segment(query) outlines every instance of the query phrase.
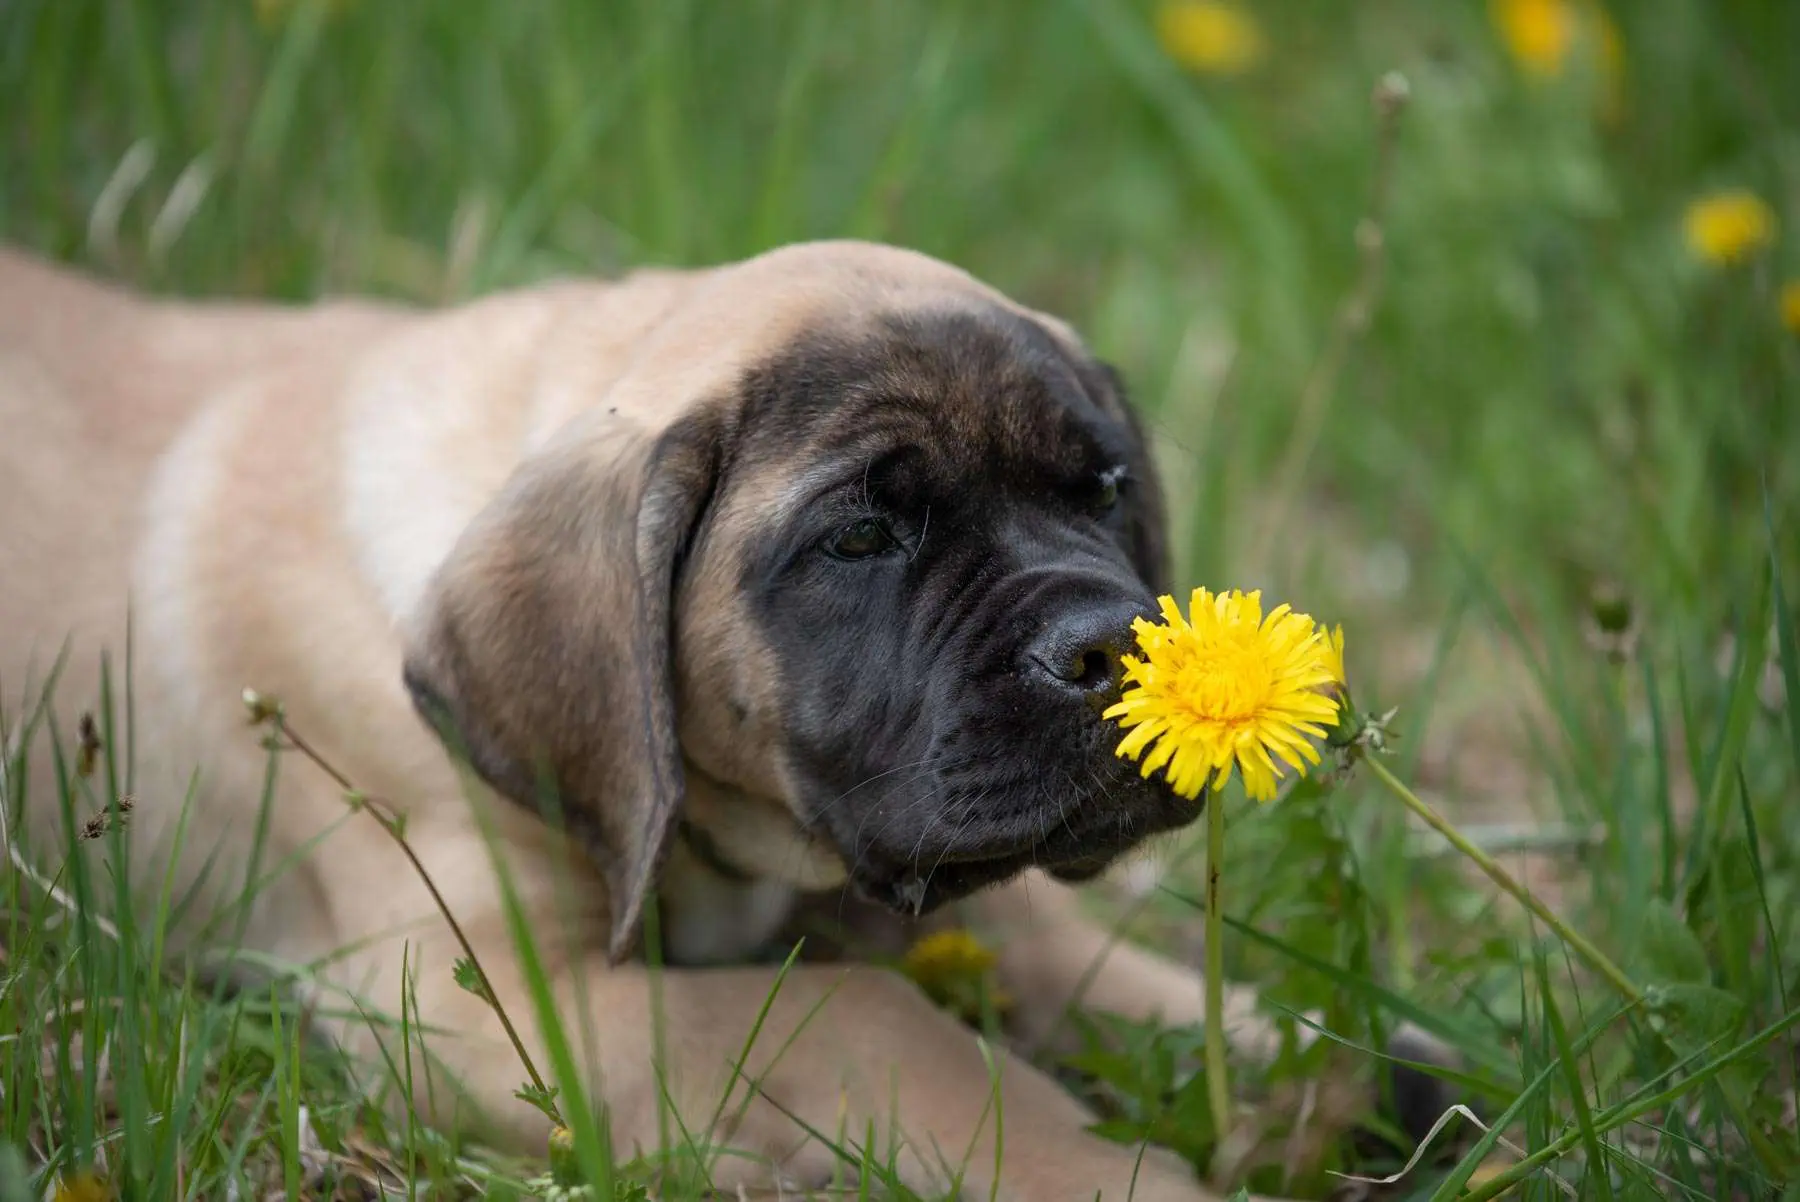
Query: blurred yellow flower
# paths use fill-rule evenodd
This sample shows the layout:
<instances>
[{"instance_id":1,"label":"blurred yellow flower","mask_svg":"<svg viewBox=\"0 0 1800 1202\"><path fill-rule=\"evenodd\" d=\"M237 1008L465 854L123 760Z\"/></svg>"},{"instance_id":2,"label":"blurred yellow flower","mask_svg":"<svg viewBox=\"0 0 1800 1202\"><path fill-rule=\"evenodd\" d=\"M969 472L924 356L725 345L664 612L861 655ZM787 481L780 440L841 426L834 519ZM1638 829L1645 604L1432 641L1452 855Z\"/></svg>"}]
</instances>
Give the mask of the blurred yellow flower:
<instances>
[{"instance_id":1,"label":"blurred yellow flower","mask_svg":"<svg viewBox=\"0 0 1800 1202\"><path fill-rule=\"evenodd\" d=\"M1578 46L1587 45L1609 91L1609 103L1617 103L1616 91L1623 66L1623 46L1616 25L1604 8L1571 0L1490 0L1490 17L1511 56L1528 73L1545 79L1563 73Z\"/></svg>"},{"instance_id":2,"label":"blurred yellow flower","mask_svg":"<svg viewBox=\"0 0 1800 1202\"><path fill-rule=\"evenodd\" d=\"M1547 76L1560 72L1576 39L1579 28L1579 17L1572 4L1565 0L1493 0L1489 14L1513 58L1530 73Z\"/></svg>"},{"instance_id":3,"label":"blurred yellow flower","mask_svg":"<svg viewBox=\"0 0 1800 1202\"><path fill-rule=\"evenodd\" d=\"M1703 197L1689 204L1684 217L1685 236L1691 250L1700 260L1716 264L1733 264L1749 258L1773 242L1776 230L1776 215L1760 197L1746 190L1728 190Z\"/></svg>"},{"instance_id":4,"label":"blurred yellow flower","mask_svg":"<svg viewBox=\"0 0 1800 1202\"><path fill-rule=\"evenodd\" d=\"M1238 5L1211 0L1164 0L1156 15L1156 35L1165 53L1182 66L1203 73L1229 75L1247 72L1261 61L1265 48L1263 33L1255 19Z\"/></svg>"},{"instance_id":5,"label":"blurred yellow flower","mask_svg":"<svg viewBox=\"0 0 1800 1202\"><path fill-rule=\"evenodd\" d=\"M978 976L992 969L996 962L996 954L965 929L957 928L930 933L917 941L906 952L902 968L908 976L923 986L955 978Z\"/></svg>"},{"instance_id":6,"label":"blurred yellow flower","mask_svg":"<svg viewBox=\"0 0 1800 1202\"><path fill-rule=\"evenodd\" d=\"M1794 279L1785 283L1780 291L1779 306L1781 321L1794 336L1800 337L1800 279Z\"/></svg>"},{"instance_id":7,"label":"blurred yellow flower","mask_svg":"<svg viewBox=\"0 0 1800 1202\"><path fill-rule=\"evenodd\" d=\"M971 932L960 927L931 933L916 941L906 952L901 965L901 970L937 1002L971 1022L981 1020L984 1000L995 1013L1003 1013L1011 1007L1012 999L992 983L990 975L997 963L996 954Z\"/></svg>"},{"instance_id":8,"label":"blurred yellow flower","mask_svg":"<svg viewBox=\"0 0 1800 1202\"><path fill-rule=\"evenodd\" d=\"M114 1197L113 1191L100 1177L90 1170L82 1170L59 1178L52 1193L53 1202L110 1202Z\"/></svg>"},{"instance_id":9,"label":"blurred yellow flower","mask_svg":"<svg viewBox=\"0 0 1800 1202\"><path fill-rule=\"evenodd\" d=\"M1142 758L1141 772L1146 777L1163 768L1176 792L1192 799L1207 785L1222 788L1235 768L1243 777L1247 794L1257 801L1273 800L1284 764L1302 775L1321 758L1310 739L1325 737L1339 713L1338 687L1343 684L1341 641L1307 616L1280 604L1264 618L1260 592L1216 594L1199 587L1190 596L1191 623L1170 595L1160 598L1162 625L1139 618L1133 625L1143 657L1124 656L1126 688L1121 700L1104 713L1128 731L1116 749L1121 758Z\"/></svg>"}]
</instances>

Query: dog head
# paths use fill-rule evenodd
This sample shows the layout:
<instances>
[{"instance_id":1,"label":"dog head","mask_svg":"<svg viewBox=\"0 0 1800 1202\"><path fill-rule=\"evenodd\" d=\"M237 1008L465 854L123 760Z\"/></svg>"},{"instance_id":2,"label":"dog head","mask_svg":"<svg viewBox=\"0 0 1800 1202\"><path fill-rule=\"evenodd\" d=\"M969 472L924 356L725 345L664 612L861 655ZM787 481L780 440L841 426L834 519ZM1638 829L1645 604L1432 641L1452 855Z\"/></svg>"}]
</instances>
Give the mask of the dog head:
<instances>
[{"instance_id":1,"label":"dog head","mask_svg":"<svg viewBox=\"0 0 1800 1202\"><path fill-rule=\"evenodd\" d=\"M1089 877L1148 835L1190 822L1200 810L1112 753L1119 734L1100 714L1117 695L1132 623L1165 587L1162 505L1146 442L1115 377L1064 327L932 259L880 246L828 243L793 247L695 277L618 367L585 378L578 363L558 383L575 415L521 464L439 569L408 653L407 680L416 700L498 792L528 805L550 798L609 878L614 956L624 955L691 785L729 813L711 831L725 860L747 871L817 883L817 869L789 870L761 836L778 829L803 863L827 859L863 893L898 910L923 911L1039 864L1068 880Z\"/></svg>"}]
</instances>

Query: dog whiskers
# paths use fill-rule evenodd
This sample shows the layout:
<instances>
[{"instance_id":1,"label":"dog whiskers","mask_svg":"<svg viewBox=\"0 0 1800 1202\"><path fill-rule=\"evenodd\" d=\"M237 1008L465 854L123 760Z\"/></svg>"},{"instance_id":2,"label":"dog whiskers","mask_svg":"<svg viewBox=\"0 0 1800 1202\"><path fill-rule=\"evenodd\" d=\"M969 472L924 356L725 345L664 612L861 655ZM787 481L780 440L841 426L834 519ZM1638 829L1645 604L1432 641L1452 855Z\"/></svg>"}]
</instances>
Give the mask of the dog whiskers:
<instances>
[{"instance_id":1,"label":"dog whiskers","mask_svg":"<svg viewBox=\"0 0 1800 1202\"><path fill-rule=\"evenodd\" d=\"M1078 837L1069 820L1068 810L1062 799L1058 797L1057 804L1058 822L1068 833L1072 840ZM1073 779L1064 770L1062 774L1068 782L1072 795L1078 795L1079 791Z\"/></svg>"},{"instance_id":2,"label":"dog whiskers","mask_svg":"<svg viewBox=\"0 0 1800 1202\"><path fill-rule=\"evenodd\" d=\"M868 816L861 821L852 840L852 845L858 848L856 860L852 867L852 872L861 865L863 853L862 849L873 845L895 822L910 816L950 786L948 782L940 781L937 785L910 799L888 816L867 841L861 839L862 827ZM931 830L928 823L926 834Z\"/></svg>"},{"instance_id":3,"label":"dog whiskers","mask_svg":"<svg viewBox=\"0 0 1800 1202\"><path fill-rule=\"evenodd\" d=\"M817 806L806 818L805 825L809 826L830 810L864 787L900 772L918 769L929 771L938 757L929 755L918 760L899 765L868 777L830 800Z\"/></svg>"},{"instance_id":4,"label":"dog whiskers","mask_svg":"<svg viewBox=\"0 0 1800 1202\"><path fill-rule=\"evenodd\" d=\"M949 785L941 779L937 785L905 801L898 810L891 813L866 843L862 838L863 828L874 813L873 809L863 815L852 835L852 846L863 847L873 843L895 822L910 815ZM896 793L935 773L941 774L943 765L919 761L927 766L907 779L892 787ZM856 864L860 864L862 854L859 850ZM961 765L952 763L951 769Z\"/></svg>"},{"instance_id":5,"label":"dog whiskers","mask_svg":"<svg viewBox=\"0 0 1800 1202\"><path fill-rule=\"evenodd\" d=\"M963 819L946 843L938 858L924 878L924 886L921 890L921 898L927 892L931 881L961 834L974 819L977 812L976 808L989 794L985 790L970 798L965 799L963 803L967 808Z\"/></svg>"}]
</instances>

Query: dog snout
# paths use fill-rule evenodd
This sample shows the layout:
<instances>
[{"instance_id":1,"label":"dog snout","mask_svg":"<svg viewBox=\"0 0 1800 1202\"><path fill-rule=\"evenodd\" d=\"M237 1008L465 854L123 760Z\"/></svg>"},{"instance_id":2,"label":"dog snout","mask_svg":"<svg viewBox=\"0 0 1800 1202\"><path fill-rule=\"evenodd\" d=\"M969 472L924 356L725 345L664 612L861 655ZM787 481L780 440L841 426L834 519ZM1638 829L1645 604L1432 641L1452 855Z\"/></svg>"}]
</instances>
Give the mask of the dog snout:
<instances>
[{"instance_id":1,"label":"dog snout","mask_svg":"<svg viewBox=\"0 0 1800 1202\"><path fill-rule=\"evenodd\" d=\"M1110 704L1120 696L1123 678L1122 656L1134 647L1133 619L1148 612L1148 607L1140 603L1118 602L1083 608L1055 621L1038 634L1026 648L1026 670L1043 685L1063 695L1102 705Z\"/></svg>"}]
</instances>

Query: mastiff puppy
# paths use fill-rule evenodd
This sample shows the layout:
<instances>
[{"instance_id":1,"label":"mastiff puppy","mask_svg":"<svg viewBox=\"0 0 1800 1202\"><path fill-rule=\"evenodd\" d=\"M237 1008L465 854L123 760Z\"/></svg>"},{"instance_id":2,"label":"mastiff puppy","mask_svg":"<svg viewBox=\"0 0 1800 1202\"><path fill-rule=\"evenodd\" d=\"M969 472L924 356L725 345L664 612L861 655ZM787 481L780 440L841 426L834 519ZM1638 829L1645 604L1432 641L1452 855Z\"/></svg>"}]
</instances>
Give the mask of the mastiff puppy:
<instances>
[{"instance_id":1,"label":"mastiff puppy","mask_svg":"<svg viewBox=\"0 0 1800 1202\"><path fill-rule=\"evenodd\" d=\"M63 830L47 737L97 707L101 654L134 661L134 872L154 892L172 867L186 949L217 952L228 937L395 1016L406 992L429 1039L414 1100L426 1117L510 1146L543 1147L544 1119L512 1096L524 1077L490 1007L452 979L459 948L399 849L315 765L284 755L265 814L266 752L244 718L245 689L278 699L295 728L358 787L404 811L409 840L544 1064L494 865L505 863L620 1154L653 1150L668 1130L747 1153L715 1159L714 1183L823 1182L840 1167L802 1128L866 1139L919 1190L941 1189L955 1169L969 1197L1174 1202L1206 1196L1183 1165L1084 1133L1084 1108L1020 1058L998 1055L999 1102L977 1038L900 976L870 965L807 963L780 982L769 953L806 903L900 941L947 913L986 936L1024 1038L1043 1037L1071 1001L1138 1019L1201 1020L1198 977L1089 923L1066 892L1150 836L1189 824L1199 809L1119 759L1100 712L1115 694L1132 621L1165 585L1162 514L1150 455L1116 379L1065 326L928 257L845 241L792 247L711 271L644 271L617 282L555 282L436 312L345 301L301 308L150 301L16 254L0 252L0 676L16 719L60 661L49 720L35 725L24 823L44 846ZM389 1031L352 1017L329 1025L351 1052L372 1058ZM1232 995L1239 1034L1253 1046L1271 1038L1245 995ZM647 969L641 934L652 911L665 970Z\"/></svg>"}]
</instances>

